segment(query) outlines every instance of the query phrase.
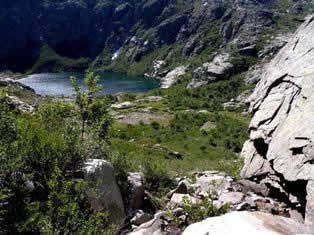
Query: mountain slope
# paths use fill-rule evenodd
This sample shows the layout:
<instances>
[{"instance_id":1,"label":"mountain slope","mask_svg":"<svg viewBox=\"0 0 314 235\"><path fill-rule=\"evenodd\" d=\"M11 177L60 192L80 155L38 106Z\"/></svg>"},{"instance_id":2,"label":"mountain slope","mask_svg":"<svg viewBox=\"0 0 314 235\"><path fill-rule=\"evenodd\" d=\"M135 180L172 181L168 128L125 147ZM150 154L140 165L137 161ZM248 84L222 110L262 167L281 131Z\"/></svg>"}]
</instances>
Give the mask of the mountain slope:
<instances>
[{"instance_id":1,"label":"mountain slope","mask_svg":"<svg viewBox=\"0 0 314 235\"><path fill-rule=\"evenodd\" d=\"M91 66L108 70L118 70L124 72L143 74L152 70L152 61L156 59L166 59L168 69L183 63L200 64L208 60L215 51L233 41L240 47L246 47L250 45L262 44L261 36L279 29L283 31L298 24L304 14L311 10L312 5L311 1L247 0L243 1L217 0L213 1L205 0L122 0L118 1L106 0L43 0L39 1L31 0L24 1L20 0L10 1L6 0L0 2L0 26L1 38L0 61L1 69L8 69L20 71L33 70L33 71L78 70ZM112 61L112 57L119 49L120 53L116 60Z\"/></svg>"}]
</instances>

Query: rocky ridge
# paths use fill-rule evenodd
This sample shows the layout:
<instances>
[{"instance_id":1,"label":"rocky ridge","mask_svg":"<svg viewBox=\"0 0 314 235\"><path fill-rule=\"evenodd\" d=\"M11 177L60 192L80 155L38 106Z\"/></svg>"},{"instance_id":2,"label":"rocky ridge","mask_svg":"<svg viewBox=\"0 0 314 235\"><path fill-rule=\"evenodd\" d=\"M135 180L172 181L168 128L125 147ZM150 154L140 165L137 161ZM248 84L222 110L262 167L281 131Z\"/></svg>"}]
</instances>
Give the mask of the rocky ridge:
<instances>
[{"instance_id":1,"label":"rocky ridge","mask_svg":"<svg viewBox=\"0 0 314 235\"><path fill-rule=\"evenodd\" d=\"M262 77L250 99L250 111L254 114L250 126L250 138L243 147L242 155L245 159L245 165L242 171L241 176L269 188L269 195L285 201L303 216L307 224L313 224L314 219L313 194L314 171L313 160L313 144L314 133L311 127L314 121L313 108L314 97L313 96L314 82L313 52L314 44L312 38L314 31L313 15L308 17L306 21L298 30L288 43L270 63L265 66Z\"/></svg>"},{"instance_id":2,"label":"rocky ridge","mask_svg":"<svg viewBox=\"0 0 314 235\"><path fill-rule=\"evenodd\" d=\"M65 58L78 59L83 57L88 59L79 66L91 66L97 68L109 65L115 68L123 66L128 67L142 61L142 58L157 52L159 56L152 56L153 60L166 60L167 64L175 57L181 56L184 60L201 55L205 51L214 51L220 47L224 47L232 41L238 48L241 55L255 55L257 51L256 44L264 30L274 28L278 19L288 19L287 12L298 16L306 14L312 8L312 2L308 0L298 1L282 6L290 9L285 9L280 6L281 0L269 0L265 1L249 0L218 0L214 1L204 0L190 0L186 1L172 0L162 0L138 1L122 0L115 1L109 0L79 0L37 1L33 0L23 1L11 1L5 0L0 3L0 32L3 36L0 40L2 46L0 53L1 69L7 69L24 71L33 68L39 71L56 71L56 66L68 62ZM67 69L79 69L70 60ZM293 18L291 23L298 23L302 18ZM153 63L148 71L142 71L142 75L146 72L152 72ZM159 53L164 48L169 48L165 53ZM50 55L50 60L44 56Z\"/></svg>"}]
</instances>

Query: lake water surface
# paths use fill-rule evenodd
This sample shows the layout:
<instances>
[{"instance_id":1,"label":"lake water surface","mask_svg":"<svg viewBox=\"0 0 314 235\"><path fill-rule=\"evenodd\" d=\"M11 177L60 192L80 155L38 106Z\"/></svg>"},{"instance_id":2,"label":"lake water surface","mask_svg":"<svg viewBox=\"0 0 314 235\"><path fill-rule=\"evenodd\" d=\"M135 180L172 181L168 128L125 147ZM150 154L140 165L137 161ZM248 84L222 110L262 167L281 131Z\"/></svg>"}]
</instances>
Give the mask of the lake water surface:
<instances>
[{"instance_id":1,"label":"lake water surface","mask_svg":"<svg viewBox=\"0 0 314 235\"><path fill-rule=\"evenodd\" d=\"M69 77L72 75L76 77L79 85L82 87L84 87L83 81L84 75L83 73L43 73L37 74L30 75L18 81L34 89L36 93L45 96L63 96L68 97L73 95L73 91ZM100 74L100 83L103 87L102 94L112 94L120 92L145 92L155 88L159 87L159 83L155 80L142 77L132 76L128 76L123 74L107 72Z\"/></svg>"}]
</instances>

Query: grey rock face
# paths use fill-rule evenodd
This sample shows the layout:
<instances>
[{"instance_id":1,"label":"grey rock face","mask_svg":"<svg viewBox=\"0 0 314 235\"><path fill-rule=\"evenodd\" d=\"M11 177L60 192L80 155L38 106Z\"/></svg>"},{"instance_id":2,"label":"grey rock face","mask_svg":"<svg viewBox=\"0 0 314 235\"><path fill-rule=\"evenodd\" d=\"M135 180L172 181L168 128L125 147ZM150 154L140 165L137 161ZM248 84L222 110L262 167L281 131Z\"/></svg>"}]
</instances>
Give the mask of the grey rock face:
<instances>
[{"instance_id":1,"label":"grey rock face","mask_svg":"<svg viewBox=\"0 0 314 235\"><path fill-rule=\"evenodd\" d=\"M306 194L308 202L306 209L305 216L306 221L314 221L311 219L314 212L312 203L313 197L313 184L311 183L314 179L314 151L313 147L314 135L314 129L312 128L314 121L314 67L313 63L314 55L314 42L311 37L314 33L314 17L312 14L298 30L289 42L270 63L266 65L262 77L250 99L250 110L253 114L253 118L250 125L250 138L245 144L243 148L242 155L245 159L245 165L240 175L244 178L253 180L259 183L264 183L269 186L271 190L275 190L280 197L296 205L301 204L301 209L306 203Z\"/></svg>"},{"instance_id":2,"label":"grey rock face","mask_svg":"<svg viewBox=\"0 0 314 235\"><path fill-rule=\"evenodd\" d=\"M248 235L252 234L257 235L262 235L271 234L275 235L286 234L313 234L313 230L309 227L302 224L296 222L291 219L283 217L277 216L272 215L259 212L233 212L222 216L209 218L201 222L188 226L186 230L183 233L183 235L192 235L199 234L197 235L213 234L217 235L236 234Z\"/></svg>"}]
</instances>

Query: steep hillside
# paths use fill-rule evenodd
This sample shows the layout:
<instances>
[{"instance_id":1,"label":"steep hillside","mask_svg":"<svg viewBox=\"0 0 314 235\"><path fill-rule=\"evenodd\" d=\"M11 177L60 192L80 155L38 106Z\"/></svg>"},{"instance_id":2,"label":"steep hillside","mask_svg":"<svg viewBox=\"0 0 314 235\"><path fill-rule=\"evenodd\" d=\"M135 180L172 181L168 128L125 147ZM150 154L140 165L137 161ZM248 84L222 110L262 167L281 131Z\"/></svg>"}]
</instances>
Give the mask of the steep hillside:
<instances>
[{"instance_id":1,"label":"steep hillside","mask_svg":"<svg viewBox=\"0 0 314 235\"><path fill-rule=\"evenodd\" d=\"M302 21L304 14L311 10L312 2L306 0L300 1L284 0L239 0L235 1L225 0L217 0L213 1L205 0L121 0L117 1L107 0L41 0L13 1L5 0L0 2L0 28L1 38L0 61L1 69L7 69L19 71L30 71L80 70L90 66L98 69L113 70L131 73L142 74L152 71L152 62L158 58L167 61L164 70L172 68L179 64L190 64L194 67L209 60L213 53L233 41L238 49L245 55L255 56L258 50L262 48L267 35L277 34L282 31L291 30Z\"/></svg>"},{"instance_id":2,"label":"steep hillside","mask_svg":"<svg viewBox=\"0 0 314 235\"><path fill-rule=\"evenodd\" d=\"M283 201L288 202L297 211L304 216L307 223L313 224L314 219L313 196L314 186L313 188L314 173L313 158L314 160L313 147L314 136L313 127L313 91L314 87L313 80L314 73L313 60L314 56L313 52L314 44L312 38L314 31L313 14L299 29L288 44L280 52L266 67L261 80L250 99L253 118L250 127L250 139L244 146L242 154L246 159L245 166L242 171L242 177L249 179L261 185L265 185L270 189L268 195L279 198Z\"/></svg>"}]
</instances>

